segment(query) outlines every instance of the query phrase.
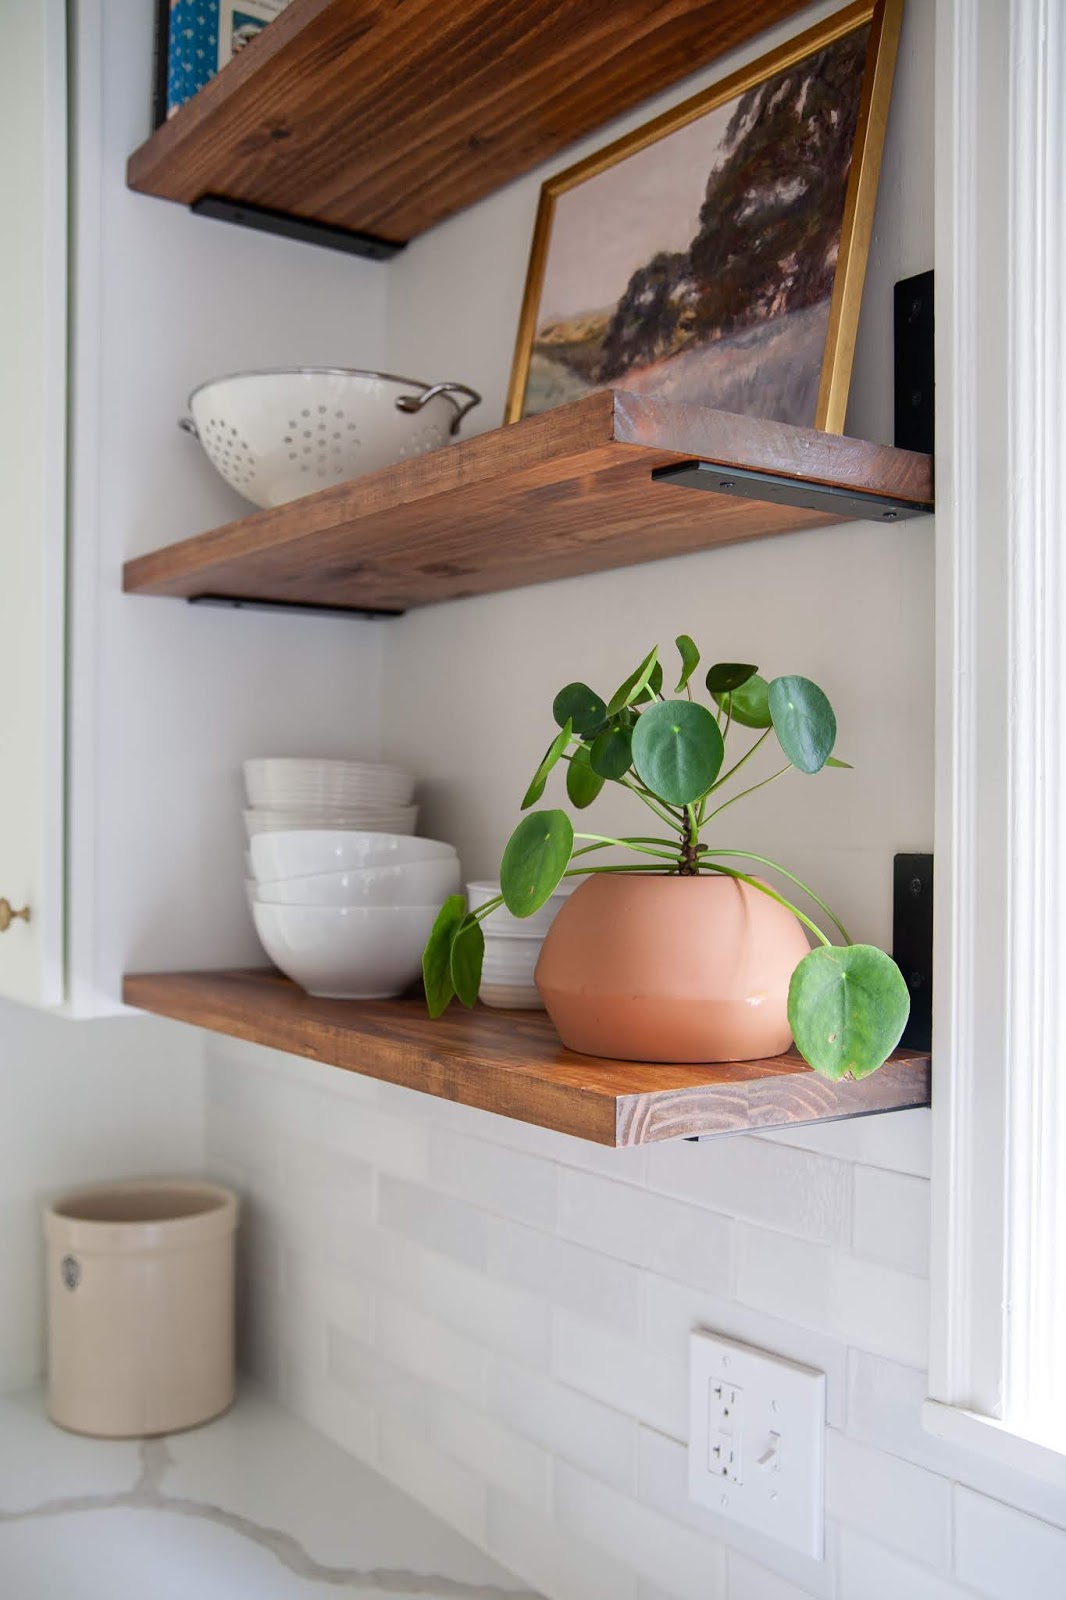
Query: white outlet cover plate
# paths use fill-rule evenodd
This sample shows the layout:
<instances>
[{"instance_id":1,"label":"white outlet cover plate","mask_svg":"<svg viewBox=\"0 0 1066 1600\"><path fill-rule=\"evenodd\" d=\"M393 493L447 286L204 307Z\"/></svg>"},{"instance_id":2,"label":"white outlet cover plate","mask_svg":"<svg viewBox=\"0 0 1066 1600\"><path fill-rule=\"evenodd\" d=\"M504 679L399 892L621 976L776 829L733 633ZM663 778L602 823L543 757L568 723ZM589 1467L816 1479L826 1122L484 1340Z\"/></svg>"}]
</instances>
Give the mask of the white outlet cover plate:
<instances>
[{"instance_id":1,"label":"white outlet cover plate","mask_svg":"<svg viewBox=\"0 0 1066 1600\"><path fill-rule=\"evenodd\" d=\"M819 1561L824 1557L824 1491L825 1374L713 1333L698 1331L690 1336L689 1496L694 1502ZM732 1444L728 1465L723 1462L725 1438ZM730 1408L727 1401L737 1390L737 1404Z\"/></svg>"}]
</instances>

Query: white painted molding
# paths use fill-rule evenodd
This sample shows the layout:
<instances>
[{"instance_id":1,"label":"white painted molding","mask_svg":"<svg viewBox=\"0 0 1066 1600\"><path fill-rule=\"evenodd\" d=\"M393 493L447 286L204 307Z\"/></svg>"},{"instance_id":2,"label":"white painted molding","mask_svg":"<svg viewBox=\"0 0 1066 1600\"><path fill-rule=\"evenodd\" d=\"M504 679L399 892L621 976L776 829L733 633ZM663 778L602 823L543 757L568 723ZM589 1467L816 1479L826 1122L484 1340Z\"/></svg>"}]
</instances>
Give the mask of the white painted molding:
<instances>
[{"instance_id":1,"label":"white painted molding","mask_svg":"<svg viewBox=\"0 0 1066 1600\"><path fill-rule=\"evenodd\" d=\"M1058 843L1066 807L1062 633L1066 625L1066 583L1060 553L1066 505L1066 443L1060 387L1065 353L1061 283L1066 250L1062 149L1066 61L1061 0L938 0L937 21L938 729L937 736L933 1324L930 1366L931 1419L947 1405L1066 1447L1065 1375L1054 1376L1052 1325L1065 1312L1066 1104L1061 1072L1065 1031L1066 858Z\"/></svg>"}]
</instances>

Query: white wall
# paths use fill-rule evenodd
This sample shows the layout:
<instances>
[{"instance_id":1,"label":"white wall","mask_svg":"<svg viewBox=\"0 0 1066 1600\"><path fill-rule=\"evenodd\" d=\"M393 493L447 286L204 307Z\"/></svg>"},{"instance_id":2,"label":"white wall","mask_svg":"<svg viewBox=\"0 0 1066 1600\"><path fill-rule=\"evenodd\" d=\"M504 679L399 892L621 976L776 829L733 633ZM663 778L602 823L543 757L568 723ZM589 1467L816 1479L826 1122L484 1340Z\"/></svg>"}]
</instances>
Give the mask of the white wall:
<instances>
[{"instance_id":1,"label":"white wall","mask_svg":"<svg viewBox=\"0 0 1066 1600\"><path fill-rule=\"evenodd\" d=\"M386 279L376 264L193 216L177 205L131 192L125 185L125 158L148 135L154 11L139 0L87 0L76 8L78 117L75 285L75 472L72 513L73 598L71 849L73 985L82 1009L114 1009L124 970L255 963L261 957L246 911L243 888L240 762L249 755L377 755L382 632L377 622L215 611L120 592L124 559L248 513L248 506L216 473L196 443L176 428L192 387L228 372L274 365L382 365Z\"/></svg>"},{"instance_id":2,"label":"white wall","mask_svg":"<svg viewBox=\"0 0 1066 1600\"><path fill-rule=\"evenodd\" d=\"M270 1053L215 1039L208 1044L208 1159L214 1171L239 1185L249 1201L242 1257L244 1358L288 1402L555 1600L895 1600L1056 1594L1066 1562L1066 1507L1040 1486L930 1441L920 1429L928 1319L928 1114L916 1111L818 1130L619 1153ZM458 842L469 875L491 872L551 728L550 698L563 681L581 676L609 692L652 643L688 630L715 656L812 674L838 705L841 751L856 767L761 795L729 831L737 843L779 853L826 892L860 937L889 938L891 855L932 843L932 523L890 531L858 524L416 612L387 632L384 743L426 776L427 827ZM684 1480L687 1333L704 1324L825 1369L829 1396L826 1561L803 1560L688 1504ZM390 269L387 355L392 369L470 381L487 395L476 428L500 421L540 172L415 242ZM909 0L848 429L890 439L892 281L932 264L932 0ZM559 168L648 111L568 153ZM739 56L701 75L687 90L732 68ZM605 822L633 813L596 809Z\"/></svg>"},{"instance_id":3,"label":"white wall","mask_svg":"<svg viewBox=\"0 0 1066 1600\"><path fill-rule=\"evenodd\" d=\"M0 1004L0 1390L25 1388L43 1372L44 1301L41 1208L60 1191L81 1183L127 1176L200 1172L203 1164L204 1076L202 1040L195 1032L148 1017L74 1023L6 1002Z\"/></svg>"}]
</instances>

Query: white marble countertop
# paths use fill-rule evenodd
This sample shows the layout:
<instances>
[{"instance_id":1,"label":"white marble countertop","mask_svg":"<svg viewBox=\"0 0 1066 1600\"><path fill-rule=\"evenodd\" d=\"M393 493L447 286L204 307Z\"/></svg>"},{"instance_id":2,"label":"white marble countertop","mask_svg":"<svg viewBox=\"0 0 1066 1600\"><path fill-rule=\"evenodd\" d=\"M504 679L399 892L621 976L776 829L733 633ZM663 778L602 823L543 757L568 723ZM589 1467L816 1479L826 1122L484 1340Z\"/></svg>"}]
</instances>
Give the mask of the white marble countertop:
<instances>
[{"instance_id":1,"label":"white marble countertop","mask_svg":"<svg viewBox=\"0 0 1066 1600\"><path fill-rule=\"evenodd\" d=\"M48 1421L41 1395L0 1396L0 1594L6 1600L319 1600L328 1595L358 1595L364 1600L536 1600L522 1584L372 1471L252 1389L244 1390L233 1412L201 1429L140 1443L99 1441L64 1433Z\"/></svg>"}]
</instances>

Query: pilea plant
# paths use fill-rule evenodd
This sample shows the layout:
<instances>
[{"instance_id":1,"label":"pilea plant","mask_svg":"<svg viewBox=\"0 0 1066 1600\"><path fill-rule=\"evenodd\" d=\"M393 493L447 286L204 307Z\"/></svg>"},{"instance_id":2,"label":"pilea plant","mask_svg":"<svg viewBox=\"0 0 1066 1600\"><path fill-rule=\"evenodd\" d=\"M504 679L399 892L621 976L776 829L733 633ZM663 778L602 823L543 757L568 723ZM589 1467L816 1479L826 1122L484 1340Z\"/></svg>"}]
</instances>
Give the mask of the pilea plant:
<instances>
[{"instance_id":1,"label":"pilea plant","mask_svg":"<svg viewBox=\"0 0 1066 1600\"><path fill-rule=\"evenodd\" d=\"M788 993L788 1017L796 1046L814 1069L828 1078L863 1077L879 1067L899 1042L909 1011L908 989L894 961L877 947L852 942L844 926L817 894L778 862L719 842L722 814L737 801L794 770L807 775L849 764L833 757L836 716L823 690L803 676L781 676L767 682L751 664L716 663L704 674L708 705L692 697L700 653L689 635L676 639L681 669L671 696L665 698L658 648L653 649L607 701L583 682L568 683L556 696L552 710L559 730L542 758L521 804L529 814L518 824L504 851L500 870L501 894L470 913L463 895L449 897L436 919L422 959L430 1015L439 1016L454 997L471 1007L478 996L484 947L481 922L503 903L515 917L527 917L543 906L564 878L599 873L650 873L686 877L717 873L739 880L789 908L818 942L795 968ZM666 833L615 836L576 831L563 809L534 810L555 767L565 763L567 796L576 810L588 809L608 782L623 787L649 810ZM803 894L844 942L835 946L813 917L742 866L768 868ZM785 759L773 773L743 788L748 762L773 737ZM620 847L634 856L628 864L598 864L597 853ZM727 766L726 750L744 736L744 750Z\"/></svg>"}]
</instances>

